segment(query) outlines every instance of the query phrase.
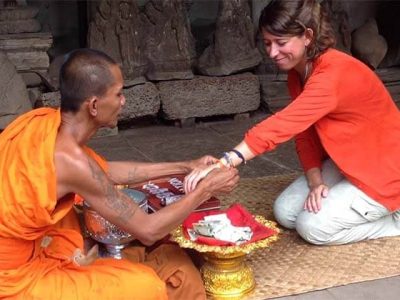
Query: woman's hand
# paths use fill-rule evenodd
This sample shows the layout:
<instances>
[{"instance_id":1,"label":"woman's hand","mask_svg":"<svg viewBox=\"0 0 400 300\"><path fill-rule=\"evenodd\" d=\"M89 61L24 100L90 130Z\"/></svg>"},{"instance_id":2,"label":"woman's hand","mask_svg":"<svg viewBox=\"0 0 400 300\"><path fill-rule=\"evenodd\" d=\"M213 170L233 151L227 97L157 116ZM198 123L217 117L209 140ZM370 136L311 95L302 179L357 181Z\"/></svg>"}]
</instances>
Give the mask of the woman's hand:
<instances>
[{"instance_id":1,"label":"woman's hand","mask_svg":"<svg viewBox=\"0 0 400 300\"><path fill-rule=\"evenodd\" d=\"M217 168L221 168L219 164L215 163L216 164L207 165L203 165L196 168L189 174L185 177L184 182L184 187L185 193L188 193L194 190L199 182L200 181L205 177L213 170Z\"/></svg>"},{"instance_id":2,"label":"woman's hand","mask_svg":"<svg viewBox=\"0 0 400 300\"><path fill-rule=\"evenodd\" d=\"M327 197L329 188L324 184L320 184L310 187L310 191L308 195L304 204L304 209L310 212L318 213L320 211L321 207L322 199Z\"/></svg>"}]
</instances>

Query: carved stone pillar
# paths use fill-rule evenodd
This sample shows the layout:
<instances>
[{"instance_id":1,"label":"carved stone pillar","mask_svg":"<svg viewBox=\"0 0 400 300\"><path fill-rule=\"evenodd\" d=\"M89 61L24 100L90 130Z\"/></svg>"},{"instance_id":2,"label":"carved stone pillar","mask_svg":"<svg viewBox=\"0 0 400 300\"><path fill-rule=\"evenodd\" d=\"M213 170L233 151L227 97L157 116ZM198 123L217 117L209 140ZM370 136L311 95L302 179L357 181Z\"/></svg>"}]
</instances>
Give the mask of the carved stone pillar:
<instances>
[{"instance_id":1,"label":"carved stone pillar","mask_svg":"<svg viewBox=\"0 0 400 300\"><path fill-rule=\"evenodd\" d=\"M37 8L29 6L9 6L0 8L0 34L6 34L27 33L38 32L41 30L41 26L38 20L35 19L38 12Z\"/></svg>"},{"instance_id":2,"label":"carved stone pillar","mask_svg":"<svg viewBox=\"0 0 400 300\"><path fill-rule=\"evenodd\" d=\"M146 5L144 11L144 16L146 35L146 45L145 43L146 52L149 63L149 68L145 76L150 80L191 79L193 75L191 68L192 61L195 57L194 40L190 29L190 25L184 1L182 0L150 0Z\"/></svg>"},{"instance_id":3,"label":"carved stone pillar","mask_svg":"<svg viewBox=\"0 0 400 300\"><path fill-rule=\"evenodd\" d=\"M123 72L126 85L141 83L145 81L143 75L146 69L146 62L143 55L142 23L138 6L137 1L133 0L102 0L96 10L93 19L90 21L88 33L88 46L92 48L98 49L106 53L115 59L120 65Z\"/></svg>"},{"instance_id":4,"label":"carved stone pillar","mask_svg":"<svg viewBox=\"0 0 400 300\"><path fill-rule=\"evenodd\" d=\"M349 17L341 1L333 0L326 0L326 8L330 16L331 22L334 30L336 34L337 41L336 42L336 48L337 48L351 55L351 30L349 22Z\"/></svg>"},{"instance_id":5,"label":"carved stone pillar","mask_svg":"<svg viewBox=\"0 0 400 300\"><path fill-rule=\"evenodd\" d=\"M257 66L262 60L261 56L255 45L254 29L250 14L250 9L247 0L222 0L220 3L220 9L214 36L214 44L210 45L203 53L199 59L198 65L198 69L201 74L213 76L229 75L241 71Z\"/></svg>"},{"instance_id":6,"label":"carved stone pillar","mask_svg":"<svg viewBox=\"0 0 400 300\"><path fill-rule=\"evenodd\" d=\"M2 74L0 77L0 89L1 93L0 98L0 130L4 129L8 124L20 115L28 111L32 108L25 85L21 77L16 71L14 66L3 52L0 51L0 74Z\"/></svg>"},{"instance_id":7,"label":"carved stone pillar","mask_svg":"<svg viewBox=\"0 0 400 300\"><path fill-rule=\"evenodd\" d=\"M49 65L49 58L46 51L51 47L53 40L51 34L47 32L39 32L41 29L41 23L35 18L38 13L38 8L29 6L8 6L6 7L0 7L0 50L4 51L10 60L15 66L18 71L29 72L37 72L42 75L45 74Z\"/></svg>"}]
</instances>

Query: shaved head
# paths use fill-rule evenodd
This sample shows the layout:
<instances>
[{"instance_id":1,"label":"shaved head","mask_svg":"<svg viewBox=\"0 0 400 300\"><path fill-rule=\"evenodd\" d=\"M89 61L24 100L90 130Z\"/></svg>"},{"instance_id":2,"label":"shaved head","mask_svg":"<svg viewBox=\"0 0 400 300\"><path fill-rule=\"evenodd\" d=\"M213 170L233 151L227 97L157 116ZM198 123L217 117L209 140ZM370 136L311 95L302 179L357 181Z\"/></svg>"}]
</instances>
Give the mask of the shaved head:
<instances>
[{"instance_id":1,"label":"shaved head","mask_svg":"<svg viewBox=\"0 0 400 300\"><path fill-rule=\"evenodd\" d=\"M110 68L118 64L110 57L104 53L93 49L77 49L66 55L66 59L61 68L60 73L61 110L64 112L77 112L80 108L83 102L94 96L99 97L103 96L109 88L111 86L116 82Z\"/></svg>"}]
</instances>

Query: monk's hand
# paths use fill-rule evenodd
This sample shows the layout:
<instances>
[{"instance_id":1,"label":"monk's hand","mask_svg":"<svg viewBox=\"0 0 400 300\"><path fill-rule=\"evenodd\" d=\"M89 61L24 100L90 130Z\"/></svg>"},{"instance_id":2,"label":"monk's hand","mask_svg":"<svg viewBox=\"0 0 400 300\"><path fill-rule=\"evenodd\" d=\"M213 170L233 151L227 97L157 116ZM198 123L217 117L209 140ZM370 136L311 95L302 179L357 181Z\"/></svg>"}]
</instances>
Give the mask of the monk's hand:
<instances>
[{"instance_id":1,"label":"monk's hand","mask_svg":"<svg viewBox=\"0 0 400 300\"><path fill-rule=\"evenodd\" d=\"M185 193L189 193L194 190L199 182L205 177L213 170L221 167L220 166L217 162L216 164L207 165L203 165L196 168L192 170L192 172L187 175L184 180L184 189Z\"/></svg>"},{"instance_id":2,"label":"monk's hand","mask_svg":"<svg viewBox=\"0 0 400 300\"><path fill-rule=\"evenodd\" d=\"M219 168L215 168L198 184L205 187L205 189L209 191L213 196L230 193L237 185L239 181L239 174L237 168L230 168L223 167Z\"/></svg>"},{"instance_id":3,"label":"monk's hand","mask_svg":"<svg viewBox=\"0 0 400 300\"><path fill-rule=\"evenodd\" d=\"M209 166L218 162L218 159L210 155L207 155L200 158L193 160L189 161L189 165L190 171L192 171L198 168L203 168L201 167Z\"/></svg>"},{"instance_id":4,"label":"monk's hand","mask_svg":"<svg viewBox=\"0 0 400 300\"><path fill-rule=\"evenodd\" d=\"M308 195L304 204L304 209L310 212L318 213L320 211L321 207L322 199L327 197L328 195L329 187L322 183L314 186L310 186L310 191Z\"/></svg>"}]
</instances>

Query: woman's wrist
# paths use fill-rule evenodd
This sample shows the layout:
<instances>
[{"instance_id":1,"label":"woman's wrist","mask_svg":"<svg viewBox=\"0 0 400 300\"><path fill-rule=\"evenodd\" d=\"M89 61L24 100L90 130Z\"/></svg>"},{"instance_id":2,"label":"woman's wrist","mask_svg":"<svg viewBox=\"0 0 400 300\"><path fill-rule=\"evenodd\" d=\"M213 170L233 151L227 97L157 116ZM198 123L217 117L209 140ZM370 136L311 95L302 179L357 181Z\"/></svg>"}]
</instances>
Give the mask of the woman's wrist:
<instances>
[{"instance_id":1,"label":"woman's wrist","mask_svg":"<svg viewBox=\"0 0 400 300\"><path fill-rule=\"evenodd\" d=\"M239 163L243 163L246 164L246 160L242 153L238 150L237 149L233 149L229 152L231 153L235 153L233 154L235 155L239 158L241 162Z\"/></svg>"},{"instance_id":2,"label":"woman's wrist","mask_svg":"<svg viewBox=\"0 0 400 300\"><path fill-rule=\"evenodd\" d=\"M222 157L219 161L219 162L221 166L230 167L236 167L242 163L246 163L246 161L242 153L235 149L234 149L227 152L224 152Z\"/></svg>"},{"instance_id":3,"label":"woman's wrist","mask_svg":"<svg viewBox=\"0 0 400 300\"><path fill-rule=\"evenodd\" d=\"M312 182L314 183L308 182L308 187L311 189L313 189L321 185L325 185L324 184L321 180L321 182Z\"/></svg>"},{"instance_id":4,"label":"woman's wrist","mask_svg":"<svg viewBox=\"0 0 400 300\"><path fill-rule=\"evenodd\" d=\"M306 175L307 181L309 188L313 188L317 187L322 184L324 184L320 168L316 167L315 167L306 171Z\"/></svg>"}]
</instances>

